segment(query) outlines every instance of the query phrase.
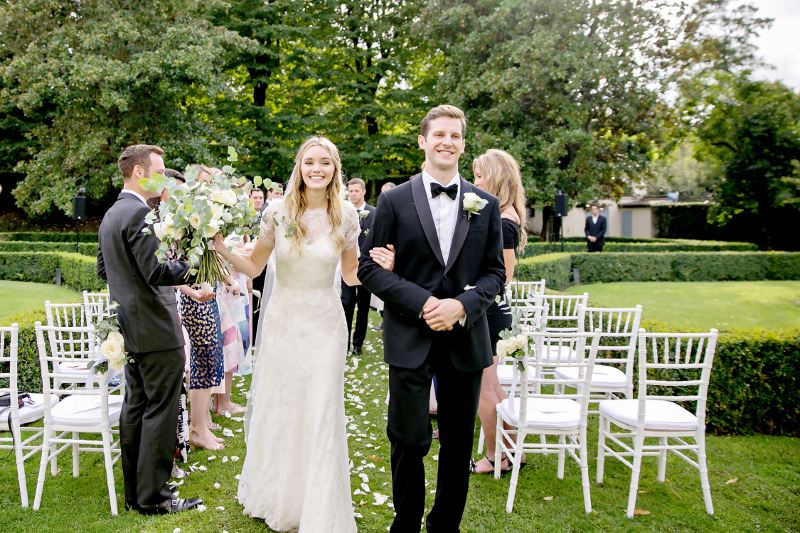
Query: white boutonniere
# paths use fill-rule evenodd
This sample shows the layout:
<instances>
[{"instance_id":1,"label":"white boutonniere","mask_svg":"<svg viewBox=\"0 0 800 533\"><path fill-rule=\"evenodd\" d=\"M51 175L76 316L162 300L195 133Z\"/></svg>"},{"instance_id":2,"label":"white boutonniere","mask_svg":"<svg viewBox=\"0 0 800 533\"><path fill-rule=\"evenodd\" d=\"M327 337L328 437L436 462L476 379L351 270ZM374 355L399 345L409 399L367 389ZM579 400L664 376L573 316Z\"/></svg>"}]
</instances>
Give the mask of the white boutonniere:
<instances>
[{"instance_id":1,"label":"white boutonniere","mask_svg":"<svg viewBox=\"0 0 800 533\"><path fill-rule=\"evenodd\" d=\"M477 194L469 192L464 194L463 205L464 210L468 213L468 221L473 214L479 215L479 211L483 209L488 203L488 201L479 197Z\"/></svg>"},{"instance_id":2,"label":"white boutonniere","mask_svg":"<svg viewBox=\"0 0 800 533\"><path fill-rule=\"evenodd\" d=\"M363 219L368 218L366 217L370 214L369 213L366 209L363 210L359 212L359 217L361 217Z\"/></svg>"}]
</instances>

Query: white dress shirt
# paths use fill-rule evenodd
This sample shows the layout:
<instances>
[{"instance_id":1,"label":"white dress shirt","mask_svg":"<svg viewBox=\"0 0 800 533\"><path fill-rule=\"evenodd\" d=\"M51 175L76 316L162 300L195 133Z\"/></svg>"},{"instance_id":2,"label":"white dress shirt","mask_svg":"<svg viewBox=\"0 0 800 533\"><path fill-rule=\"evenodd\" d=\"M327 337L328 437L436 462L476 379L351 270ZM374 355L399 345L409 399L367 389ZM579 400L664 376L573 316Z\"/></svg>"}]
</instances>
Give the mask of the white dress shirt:
<instances>
[{"instance_id":1,"label":"white dress shirt","mask_svg":"<svg viewBox=\"0 0 800 533\"><path fill-rule=\"evenodd\" d=\"M593 224L597 224L598 218L599 220L599 215L597 216L592 216L592 218Z\"/></svg>"},{"instance_id":2,"label":"white dress shirt","mask_svg":"<svg viewBox=\"0 0 800 533\"><path fill-rule=\"evenodd\" d=\"M436 198L432 198L431 187L431 183L438 183L434 178L423 170L422 176L425 192L427 196L431 212L436 229L443 260L446 266L447 264L459 211L460 187L460 177L458 172L445 187L448 187L455 184L458 188L458 193L454 201L446 194L441 194Z\"/></svg>"},{"instance_id":3,"label":"white dress shirt","mask_svg":"<svg viewBox=\"0 0 800 533\"><path fill-rule=\"evenodd\" d=\"M120 192L125 193L127 193L132 195L139 199L140 201L146 205L147 205L147 203L144 197L138 193L134 191L128 189L124 189Z\"/></svg>"}]
</instances>

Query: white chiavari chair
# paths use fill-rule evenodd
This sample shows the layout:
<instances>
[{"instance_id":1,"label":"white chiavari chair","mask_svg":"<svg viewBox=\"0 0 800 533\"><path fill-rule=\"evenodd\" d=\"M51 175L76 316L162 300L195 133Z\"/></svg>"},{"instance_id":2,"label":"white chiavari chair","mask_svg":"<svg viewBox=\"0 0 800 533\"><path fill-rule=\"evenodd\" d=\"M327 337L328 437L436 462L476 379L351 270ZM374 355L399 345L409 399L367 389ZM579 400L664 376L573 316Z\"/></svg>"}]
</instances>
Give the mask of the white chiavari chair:
<instances>
[{"instance_id":1,"label":"white chiavari chair","mask_svg":"<svg viewBox=\"0 0 800 533\"><path fill-rule=\"evenodd\" d=\"M579 320L582 330L599 332L601 340L592 377L591 392L591 403L597 403L602 399L618 399L623 396L629 399L633 398L633 372L636 359L637 342L642 306L638 305L634 308L582 308L582 316ZM569 367L556 367L555 376L563 379L577 377L577 370ZM599 414L599 411L590 411L589 414Z\"/></svg>"},{"instance_id":2,"label":"white chiavari chair","mask_svg":"<svg viewBox=\"0 0 800 533\"><path fill-rule=\"evenodd\" d=\"M46 327L36 321L35 328L42 376L44 399L44 428L41 460L34 503L35 511L40 508L48 461L51 462L51 474L55 477L57 456L68 448L73 448L73 477L79 477L79 463L78 452L103 452L110 503L112 515L118 515L113 466L120 456L118 431L111 428L118 426L124 393L124 372L111 370L101 375L85 373L84 377L92 386L69 389L56 388L54 384L70 377L61 371L61 363L70 359L64 350L48 350L45 338L46 333L52 338L67 338L67 333L72 333L74 338L94 335L94 328ZM80 439L81 434L101 434L101 440ZM51 395L62 397L60 402L54 405L50 400ZM94 381L98 382L99 387L94 387ZM109 385L113 377L114 383Z\"/></svg>"},{"instance_id":3,"label":"white chiavari chair","mask_svg":"<svg viewBox=\"0 0 800 533\"><path fill-rule=\"evenodd\" d=\"M25 467L24 462L43 448L41 442L33 444L43 436L44 428L26 426L43 418L44 414L44 394L31 393L23 401L23 406L19 407L18 366L18 343L19 331L18 324L14 323L9 327L0 328L0 395L8 395L9 406L0 408L0 432L11 432L11 437L0 437L0 449L8 450L13 449L15 457L22 507L29 507ZM51 404L55 405L58 401L57 396L51 396Z\"/></svg>"},{"instance_id":4,"label":"white chiavari chair","mask_svg":"<svg viewBox=\"0 0 800 533\"><path fill-rule=\"evenodd\" d=\"M705 422L708 387L716 346L717 330L713 329L708 333L646 333L644 329L639 329L639 380L638 399L614 400L601 400L597 468L597 483L603 482L605 454L611 455L632 470L627 511L628 518L633 518L636 504L643 455L659 457L657 480L665 482L667 451L675 454L699 471L706 511L710 516L714 514L707 469L705 438ZM654 389L677 389L673 395L655 395ZM693 413L676 402L697 402ZM645 444L645 438L658 438L658 444ZM634 439L631 446L620 439ZM686 454L688 450L696 456L696 461ZM623 431L612 432L612 424ZM688 391L696 387L697 392L693 394ZM621 452L612 448L612 442ZM693 444L683 439L693 439ZM633 457L632 462L625 457Z\"/></svg>"},{"instance_id":5,"label":"white chiavari chair","mask_svg":"<svg viewBox=\"0 0 800 533\"><path fill-rule=\"evenodd\" d=\"M89 359L95 358L95 348L96 340L94 332L90 334L86 328L91 325L87 320L85 307L83 303L56 304L46 301L45 306L48 330L49 348L60 355L59 363L61 366L58 379L54 386L58 389L61 384L68 384L73 388L85 383L86 369Z\"/></svg>"},{"instance_id":6,"label":"white chiavari chair","mask_svg":"<svg viewBox=\"0 0 800 533\"><path fill-rule=\"evenodd\" d=\"M92 293L87 291L83 291L84 308L87 324L97 326L97 323L110 316L109 306L110 304L110 295L108 292L104 293Z\"/></svg>"},{"instance_id":7,"label":"white chiavari chair","mask_svg":"<svg viewBox=\"0 0 800 533\"><path fill-rule=\"evenodd\" d=\"M497 405L497 418L495 458L495 478L500 479L502 453L508 454L512 461L512 474L505 512L512 513L519 474L522 454L545 454L558 452L557 478L563 480L567 453L575 460L581 471L585 510L588 514L592 511L588 468L587 437L589 394L589 386L600 337L596 334L579 332L563 333L527 332L533 344L533 349L523 360L524 367L533 367L533 377L526 371L521 371L515 362L515 377L521 388L519 398L514 394L515 384L509 398ZM549 359L550 345L559 340L571 340L575 343L575 351L581 355L574 361L566 362L565 366L578 368L577 379L555 379L547 377L542 371L550 365ZM556 395L554 390L556 385L574 388L578 391L573 394ZM525 442L528 435L540 435L538 442ZM558 436L558 443L547 443L546 436ZM504 423L516 429L505 430ZM507 446L506 442L515 444Z\"/></svg>"},{"instance_id":8,"label":"white chiavari chair","mask_svg":"<svg viewBox=\"0 0 800 533\"><path fill-rule=\"evenodd\" d=\"M546 281L547 280L543 279L540 281L511 281L506 287L506 292L507 300L511 306L525 304L535 305L535 299L537 295L544 294Z\"/></svg>"}]
</instances>

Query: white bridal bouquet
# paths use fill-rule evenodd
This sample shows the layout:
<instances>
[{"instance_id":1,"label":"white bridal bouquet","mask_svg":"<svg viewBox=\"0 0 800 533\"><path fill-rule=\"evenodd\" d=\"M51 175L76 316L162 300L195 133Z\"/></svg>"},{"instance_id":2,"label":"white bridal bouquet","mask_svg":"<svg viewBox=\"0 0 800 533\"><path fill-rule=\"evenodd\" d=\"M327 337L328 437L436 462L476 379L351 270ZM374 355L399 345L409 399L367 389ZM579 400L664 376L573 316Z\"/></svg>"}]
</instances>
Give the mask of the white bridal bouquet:
<instances>
[{"instance_id":1,"label":"white bridal bouquet","mask_svg":"<svg viewBox=\"0 0 800 533\"><path fill-rule=\"evenodd\" d=\"M157 215L155 209L146 216L146 223L152 224L153 230L161 243L156 254L160 263L166 262L168 252L172 251L177 257L199 265L199 270L194 268L188 272L192 275L197 274L197 283L214 285L226 278L225 268L215 251L211 242L218 233L224 237L233 237L228 241L233 247L246 235L252 234L250 227L256 220L257 214L247 193L254 185L275 188L270 180L256 176L251 183L247 178L234 176L236 169L227 164L221 169L226 175L211 176L210 182L198 181L198 169L193 166L185 172L186 183L182 184L176 180L155 174L140 181L142 188L154 192L169 191L169 198L160 204ZM233 147L228 147L228 162L238 162L237 153ZM150 228L145 228L143 232L150 233Z\"/></svg>"}]
</instances>

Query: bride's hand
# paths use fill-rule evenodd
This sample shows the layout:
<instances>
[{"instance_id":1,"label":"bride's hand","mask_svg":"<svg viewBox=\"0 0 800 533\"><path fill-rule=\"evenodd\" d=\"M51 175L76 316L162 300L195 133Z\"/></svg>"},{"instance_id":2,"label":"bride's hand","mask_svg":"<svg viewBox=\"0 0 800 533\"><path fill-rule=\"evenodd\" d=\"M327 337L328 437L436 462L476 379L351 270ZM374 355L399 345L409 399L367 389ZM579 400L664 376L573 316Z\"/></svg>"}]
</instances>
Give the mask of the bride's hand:
<instances>
[{"instance_id":1,"label":"bride's hand","mask_svg":"<svg viewBox=\"0 0 800 533\"><path fill-rule=\"evenodd\" d=\"M215 251L221 255L227 252L227 248L221 235L218 232L214 237L212 242L214 247Z\"/></svg>"},{"instance_id":2,"label":"bride's hand","mask_svg":"<svg viewBox=\"0 0 800 533\"><path fill-rule=\"evenodd\" d=\"M395 247L389 243L386 248L380 247L375 247L370 250L370 257L386 270L392 271L395 263Z\"/></svg>"}]
</instances>

